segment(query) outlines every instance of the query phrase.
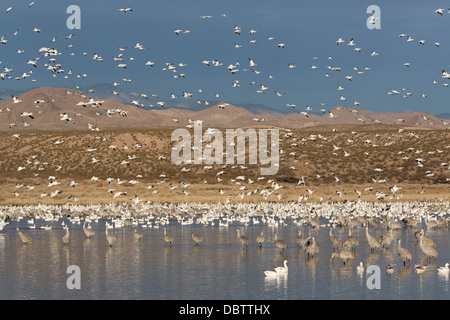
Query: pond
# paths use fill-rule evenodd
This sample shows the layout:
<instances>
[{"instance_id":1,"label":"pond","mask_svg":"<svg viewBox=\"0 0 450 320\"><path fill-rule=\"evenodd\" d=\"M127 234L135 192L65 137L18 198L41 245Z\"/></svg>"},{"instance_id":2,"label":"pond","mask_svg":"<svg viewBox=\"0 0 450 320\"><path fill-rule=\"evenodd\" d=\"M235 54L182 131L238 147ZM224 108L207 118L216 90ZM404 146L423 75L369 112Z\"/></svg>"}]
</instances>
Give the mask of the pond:
<instances>
[{"instance_id":1,"label":"pond","mask_svg":"<svg viewBox=\"0 0 450 320\"><path fill-rule=\"evenodd\" d=\"M109 233L115 235L116 241L110 248L105 235L105 224L111 225L111 219L100 219L89 224L96 234L88 239L83 231L83 219L76 223L62 218L53 221L35 221L35 229L30 229L31 224L25 219L11 221L0 234L0 299L131 299L174 300L246 300L355 299L450 299L448 276L438 274L436 267L442 266L450 260L449 252L450 238L447 228L426 230L427 236L435 240L439 257L427 262L414 235L415 229L405 227L393 232L394 238L402 239L402 245L412 253L413 259L404 265L397 252L397 241L393 241L390 249L379 249L372 253L366 239L366 230L362 227L354 228L351 233L359 238L359 243L354 252L355 257L345 265L339 258L330 259L334 250L330 240L329 227L312 228L308 225L300 225L290 218L277 225L270 224L254 219L245 225L237 221L230 222L227 226L221 226L218 220L212 220L208 224L194 223L186 225L172 218L165 225L132 225L109 229ZM295 239L300 228L304 237L315 236L321 251L310 259L304 250L297 246ZM379 279L380 289L370 289L367 284L370 275L366 272L358 274L356 267L361 262L366 267L373 264L380 268ZM67 268L72 265L79 266L80 289L69 289L67 283L72 274ZM283 260L287 260L288 273L273 278L264 276L263 270L273 270L274 266L283 266ZM343 240L347 238L348 230L343 228L333 228L333 234ZM248 249L244 248L238 240L236 230L249 238ZM284 239L288 246L283 252L274 244L275 232L278 239ZM379 236L388 232L379 226L368 229L371 236ZM64 245L61 239L65 233L63 224L70 227L70 240L68 245ZM32 244L23 245L16 228L32 239ZM203 235L203 242L198 246L194 245L192 233ZM414 263L429 264L423 273L417 273ZM170 246L164 240L164 229L173 236L173 242ZM262 231L266 240L260 248L255 239ZM142 241L135 240L135 229L143 232ZM386 265L394 265L394 272L390 274L386 272ZM41 229L47 225L52 229Z\"/></svg>"}]
</instances>

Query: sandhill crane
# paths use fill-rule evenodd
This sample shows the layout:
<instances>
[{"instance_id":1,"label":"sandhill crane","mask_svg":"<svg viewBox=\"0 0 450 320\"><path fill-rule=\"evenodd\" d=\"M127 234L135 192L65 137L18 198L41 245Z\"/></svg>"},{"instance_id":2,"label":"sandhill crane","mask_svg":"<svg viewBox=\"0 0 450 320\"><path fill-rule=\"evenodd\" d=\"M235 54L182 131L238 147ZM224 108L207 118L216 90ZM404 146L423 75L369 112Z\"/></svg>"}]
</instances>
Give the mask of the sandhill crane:
<instances>
[{"instance_id":1,"label":"sandhill crane","mask_svg":"<svg viewBox=\"0 0 450 320\"><path fill-rule=\"evenodd\" d=\"M332 261L332 259L336 257L340 258L343 261L344 267L348 261L355 258L354 254L346 249L342 249L337 252L332 253L331 256L330 261Z\"/></svg>"},{"instance_id":2,"label":"sandhill crane","mask_svg":"<svg viewBox=\"0 0 450 320\"><path fill-rule=\"evenodd\" d=\"M87 237L88 238L89 238L95 235L95 231L92 230L86 227L86 222L84 222L83 226L83 230L85 234Z\"/></svg>"},{"instance_id":3,"label":"sandhill crane","mask_svg":"<svg viewBox=\"0 0 450 320\"><path fill-rule=\"evenodd\" d=\"M378 227L379 225L379 221L374 218L369 218L366 220L368 221L366 222L374 227Z\"/></svg>"},{"instance_id":4,"label":"sandhill crane","mask_svg":"<svg viewBox=\"0 0 450 320\"><path fill-rule=\"evenodd\" d=\"M430 219L425 219L425 223L428 229L432 229L438 226L438 223L436 221L428 220Z\"/></svg>"},{"instance_id":5,"label":"sandhill crane","mask_svg":"<svg viewBox=\"0 0 450 320\"><path fill-rule=\"evenodd\" d=\"M296 237L296 243L298 248L301 247L303 247L306 242L307 240L308 242L308 238L305 238L305 240L302 236L302 231L300 230L298 230L298 235Z\"/></svg>"},{"instance_id":6,"label":"sandhill crane","mask_svg":"<svg viewBox=\"0 0 450 320\"><path fill-rule=\"evenodd\" d=\"M248 247L249 242L249 238L248 237L244 235L240 235L240 233L239 229L236 229L237 233L237 237L241 244L242 244L243 248L243 249L247 249Z\"/></svg>"},{"instance_id":7,"label":"sandhill crane","mask_svg":"<svg viewBox=\"0 0 450 320\"><path fill-rule=\"evenodd\" d=\"M280 253L284 253L283 252L287 247L287 242L284 240L279 239L278 240L277 235L275 232L274 235L275 237L274 242L277 248L279 248L281 250Z\"/></svg>"},{"instance_id":8,"label":"sandhill crane","mask_svg":"<svg viewBox=\"0 0 450 320\"><path fill-rule=\"evenodd\" d=\"M307 254L308 258L313 258L315 254L319 252L319 245L316 241L316 239L314 235L313 237L309 237L307 241L305 242L304 249Z\"/></svg>"},{"instance_id":9,"label":"sandhill crane","mask_svg":"<svg viewBox=\"0 0 450 320\"><path fill-rule=\"evenodd\" d=\"M16 228L16 230L17 230L20 237L23 243L27 245L32 244L32 242L31 238L27 235L23 233L18 229L20 228Z\"/></svg>"},{"instance_id":10,"label":"sandhill crane","mask_svg":"<svg viewBox=\"0 0 450 320\"><path fill-rule=\"evenodd\" d=\"M417 241L418 242L419 242L421 231L422 230L424 230L422 229L418 231L415 231L414 233L414 237Z\"/></svg>"},{"instance_id":11,"label":"sandhill crane","mask_svg":"<svg viewBox=\"0 0 450 320\"><path fill-rule=\"evenodd\" d=\"M359 240L357 236L352 235L351 230L350 228L348 232L348 236L347 240L344 241L342 245L344 247L352 247L350 248L354 251L357 245L358 247L359 243Z\"/></svg>"},{"instance_id":12,"label":"sandhill crane","mask_svg":"<svg viewBox=\"0 0 450 320\"><path fill-rule=\"evenodd\" d=\"M402 227L400 223L399 222L390 220L389 222L388 220L388 229L391 230L401 229Z\"/></svg>"},{"instance_id":13,"label":"sandhill crane","mask_svg":"<svg viewBox=\"0 0 450 320\"><path fill-rule=\"evenodd\" d=\"M331 242L333 246L333 251L335 251L339 249L340 246L341 248L342 242L337 236L333 235L332 230L332 228L330 228L329 234Z\"/></svg>"},{"instance_id":14,"label":"sandhill crane","mask_svg":"<svg viewBox=\"0 0 450 320\"><path fill-rule=\"evenodd\" d=\"M427 261L432 259L430 258L436 258L438 257L438 253L436 249L433 247L424 243L423 239L424 235L422 234L421 234L419 242L420 247L422 251L425 255L427 259Z\"/></svg>"},{"instance_id":15,"label":"sandhill crane","mask_svg":"<svg viewBox=\"0 0 450 320\"><path fill-rule=\"evenodd\" d=\"M384 235L381 241L381 246L386 249L389 249L391 244L393 240L393 235L392 233L393 229L389 229L389 233L386 235Z\"/></svg>"},{"instance_id":16,"label":"sandhill crane","mask_svg":"<svg viewBox=\"0 0 450 320\"><path fill-rule=\"evenodd\" d=\"M424 244L429 246L436 247L436 242L432 239L426 236L425 237L425 232L423 228L419 231L418 239L419 237L419 242L420 240L420 236L422 236L422 239Z\"/></svg>"},{"instance_id":17,"label":"sandhill crane","mask_svg":"<svg viewBox=\"0 0 450 320\"><path fill-rule=\"evenodd\" d=\"M262 231L259 236L258 234L257 238L256 236L256 241L261 249L262 246L263 241L264 243L264 236Z\"/></svg>"},{"instance_id":18,"label":"sandhill crane","mask_svg":"<svg viewBox=\"0 0 450 320\"><path fill-rule=\"evenodd\" d=\"M67 245L69 244L69 240L70 234L68 226L64 226L63 229L66 230L66 233L62 238L63 245Z\"/></svg>"},{"instance_id":19,"label":"sandhill crane","mask_svg":"<svg viewBox=\"0 0 450 320\"><path fill-rule=\"evenodd\" d=\"M173 242L174 239L172 234L167 233L166 227L165 229L164 227L164 241L171 246Z\"/></svg>"},{"instance_id":20,"label":"sandhill crane","mask_svg":"<svg viewBox=\"0 0 450 320\"><path fill-rule=\"evenodd\" d=\"M370 235L368 231L368 226L366 226L366 233L367 241L371 249L371 252L374 253L375 249L380 248L380 242L375 238Z\"/></svg>"},{"instance_id":21,"label":"sandhill crane","mask_svg":"<svg viewBox=\"0 0 450 320\"><path fill-rule=\"evenodd\" d=\"M110 247L112 247L116 240L116 236L112 234L109 234L108 229L108 227L105 228L106 240L107 240Z\"/></svg>"},{"instance_id":22,"label":"sandhill crane","mask_svg":"<svg viewBox=\"0 0 450 320\"><path fill-rule=\"evenodd\" d=\"M403 218L402 221L404 223L409 227L413 227L417 226L417 225L420 221L415 219L409 218Z\"/></svg>"},{"instance_id":23,"label":"sandhill crane","mask_svg":"<svg viewBox=\"0 0 450 320\"><path fill-rule=\"evenodd\" d=\"M192 233L192 238L195 244L195 246L199 246L203 241L203 236L198 234Z\"/></svg>"},{"instance_id":24,"label":"sandhill crane","mask_svg":"<svg viewBox=\"0 0 450 320\"><path fill-rule=\"evenodd\" d=\"M446 227L448 225L448 221L444 218L440 218L437 222L437 226L438 228L442 227Z\"/></svg>"},{"instance_id":25,"label":"sandhill crane","mask_svg":"<svg viewBox=\"0 0 450 320\"><path fill-rule=\"evenodd\" d=\"M405 267L406 261L411 261L412 259L412 255L410 251L406 249L401 247L401 239L398 239L398 253L400 257L403 260L403 264Z\"/></svg>"},{"instance_id":26,"label":"sandhill crane","mask_svg":"<svg viewBox=\"0 0 450 320\"><path fill-rule=\"evenodd\" d=\"M315 216L314 218L310 217L308 220L313 228L319 228L320 226L319 216Z\"/></svg>"},{"instance_id":27,"label":"sandhill crane","mask_svg":"<svg viewBox=\"0 0 450 320\"><path fill-rule=\"evenodd\" d=\"M351 241L348 239L347 239L343 241L342 244L342 248L353 251L354 249L354 248Z\"/></svg>"}]
</instances>

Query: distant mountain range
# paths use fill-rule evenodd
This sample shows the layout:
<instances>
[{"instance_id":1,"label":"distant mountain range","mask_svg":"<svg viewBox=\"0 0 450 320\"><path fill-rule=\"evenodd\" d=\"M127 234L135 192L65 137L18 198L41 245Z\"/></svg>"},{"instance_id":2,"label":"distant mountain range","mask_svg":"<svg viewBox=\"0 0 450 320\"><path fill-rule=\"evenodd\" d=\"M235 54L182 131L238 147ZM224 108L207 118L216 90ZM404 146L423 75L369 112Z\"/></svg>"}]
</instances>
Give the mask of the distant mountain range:
<instances>
[{"instance_id":1,"label":"distant mountain range","mask_svg":"<svg viewBox=\"0 0 450 320\"><path fill-rule=\"evenodd\" d=\"M223 102L219 102L211 106L194 108L187 105L161 108L157 110L149 110L120 102L109 97L103 98L98 97L102 90L93 89L92 96L72 89L60 88L38 88L17 96L16 101L9 99L0 106L0 131L45 130L77 130L119 128L183 127L188 127L196 120L202 120L204 127L231 128L253 126L271 126L289 128L301 128L328 125L347 124L351 125L372 124L400 125L406 127L416 126L428 128L443 129L450 128L446 120L440 119L433 115L421 112L383 113L378 113L360 108L336 107L326 113L321 114L297 113L283 114L278 112L274 109L263 105L253 105L245 104L238 106ZM124 93L123 97L127 94L134 99L137 94L129 93ZM10 94L4 89L1 93Z\"/></svg>"},{"instance_id":2,"label":"distant mountain range","mask_svg":"<svg viewBox=\"0 0 450 320\"><path fill-rule=\"evenodd\" d=\"M96 99L104 99L113 100L130 105L132 101L137 102L141 108L149 110L163 110L169 108L175 108L196 111L200 111L208 108L221 102L220 100L200 101L190 98L161 99L161 98L151 96L145 97L140 96L140 94L123 90L110 84L99 84L79 88L80 91ZM287 108L282 110L276 109L266 105L261 104L241 103L235 104L255 114L272 114L278 116L294 112ZM165 107L161 107L156 103L162 99L165 103Z\"/></svg>"},{"instance_id":3,"label":"distant mountain range","mask_svg":"<svg viewBox=\"0 0 450 320\"><path fill-rule=\"evenodd\" d=\"M435 115L437 118L444 119L450 119L450 113L443 113Z\"/></svg>"},{"instance_id":4,"label":"distant mountain range","mask_svg":"<svg viewBox=\"0 0 450 320\"><path fill-rule=\"evenodd\" d=\"M108 83L102 83L84 87L80 87L78 90L95 99L113 100L126 105L134 105L133 101L139 104L140 108L148 110L164 110L168 108L173 108L196 111L203 110L222 102L218 100L213 100L206 102L201 100L201 104L197 101L193 99L162 99L166 103L164 108L157 104L161 99L157 97L143 97L138 93L127 91ZM298 110L291 108L286 108L280 109L262 104L242 103L229 102L234 105L239 106L256 115L268 115L281 116L289 114L296 114ZM4 102L10 100L12 95L17 96L37 88L33 88L28 90L16 90L0 89L0 105ZM433 115L440 119L450 119L450 112ZM322 115L322 113L312 111L307 114L318 115Z\"/></svg>"}]
</instances>

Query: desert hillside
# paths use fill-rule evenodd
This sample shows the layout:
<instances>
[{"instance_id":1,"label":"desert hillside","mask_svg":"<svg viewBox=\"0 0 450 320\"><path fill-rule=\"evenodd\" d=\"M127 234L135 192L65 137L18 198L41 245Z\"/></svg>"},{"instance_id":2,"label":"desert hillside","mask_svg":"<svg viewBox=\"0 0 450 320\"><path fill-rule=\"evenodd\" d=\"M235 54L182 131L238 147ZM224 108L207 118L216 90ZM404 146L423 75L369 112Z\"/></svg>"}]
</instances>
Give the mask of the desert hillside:
<instances>
[{"instance_id":1,"label":"desert hillside","mask_svg":"<svg viewBox=\"0 0 450 320\"><path fill-rule=\"evenodd\" d=\"M440 129L449 129L449 122L426 113L418 112L388 113L376 113L360 108L336 107L321 116L302 112L285 115L261 114L256 115L242 107L223 102L199 111L171 108L163 110L145 110L133 105L126 105L114 100L95 99L78 91L62 88L38 88L11 99L0 105L0 131L14 132L23 131L62 130L68 131L75 130L96 130L121 128L190 127L194 120L202 120L204 127L225 128L231 128L261 125L295 129L331 125L375 125L380 124L410 126L419 128ZM160 101L163 106L165 101Z\"/></svg>"},{"instance_id":2,"label":"desert hillside","mask_svg":"<svg viewBox=\"0 0 450 320\"><path fill-rule=\"evenodd\" d=\"M70 131L14 132L0 132L0 169L1 183L0 204L55 203L77 202L82 203L129 201L137 197L141 200L182 202L187 201L261 201L336 201L361 199L369 201L410 200L429 200L450 199L450 173L448 161L450 157L450 132L446 130L425 130L403 129L399 126L367 125L333 125L312 129L280 130L280 160L278 173L274 176L261 176L258 165L174 165L171 160L171 151L175 143L170 140L172 128L102 130L98 132L87 130ZM397 191L390 189L394 186L402 188Z\"/></svg>"}]
</instances>

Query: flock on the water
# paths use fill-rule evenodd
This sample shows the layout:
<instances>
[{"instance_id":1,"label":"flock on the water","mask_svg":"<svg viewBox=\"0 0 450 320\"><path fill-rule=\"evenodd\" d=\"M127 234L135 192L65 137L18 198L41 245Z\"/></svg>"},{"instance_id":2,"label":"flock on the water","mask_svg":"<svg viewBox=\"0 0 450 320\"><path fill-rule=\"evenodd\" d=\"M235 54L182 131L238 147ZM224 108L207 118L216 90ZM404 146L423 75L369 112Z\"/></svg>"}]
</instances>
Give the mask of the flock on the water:
<instances>
[{"instance_id":1,"label":"flock on the water","mask_svg":"<svg viewBox=\"0 0 450 320\"><path fill-rule=\"evenodd\" d=\"M291 246L304 251L307 259L315 259L320 251L318 239L314 233L321 228L329 229L330 253L330 264L334 260L340 260L344 266L349 266L358 256L357 252L389 252L398 254L398 263L404 266L408 264L419 274L429 268L436 268L439 274L447 275L449 271L449 263L437 267L439 254L436 240L429 234L436 230L448 232L450 218L448 212L450 203L434 202L373 203L356 202L309 204L288 203L222 204L169 204L147 203L136 206L127 203L119 204L83 206L70 205L56 206L8 206L0 207L0 229L3 233L16 225L17 234L24 245L33 245L32 233L28 229L38 229L50 230L63 228L65 233L61 240L61 246L70 245L70 229L82 227L86 238L98 237L106 239L105 245L112 247L116 245L115 230L128 227L134 229L134 238L137 243L146 242L145 230L165 228L161 245L172 247L182 243L171 233L171 227L182 227L192 225L226 228L235 234L237 246L241 246L243 250L267 248L276 248L281 255ZM262 270L267 278L274 278L288 274L288 260L284 259L283 266L275 266L273 270ZM191 233L192 246L208 245L208 241L199 230ZM284 238L282 226L294 225L299 229L295 239ZM245 234L245 229L250 226L266 227L253 240ZM413 256L409 248L415 244L419 246L421 254ZM92 231L92 224L103 226L99 221L104 221L104 232L100 230ZM390 264L385 267L388 274L394 272L396 264ZM356 268L357 273L365 272L362 260ZM407 229L405 243L401 238L401 229ZM440 253L447 259L448 250Z\"/></svg>"}]
</instances>

